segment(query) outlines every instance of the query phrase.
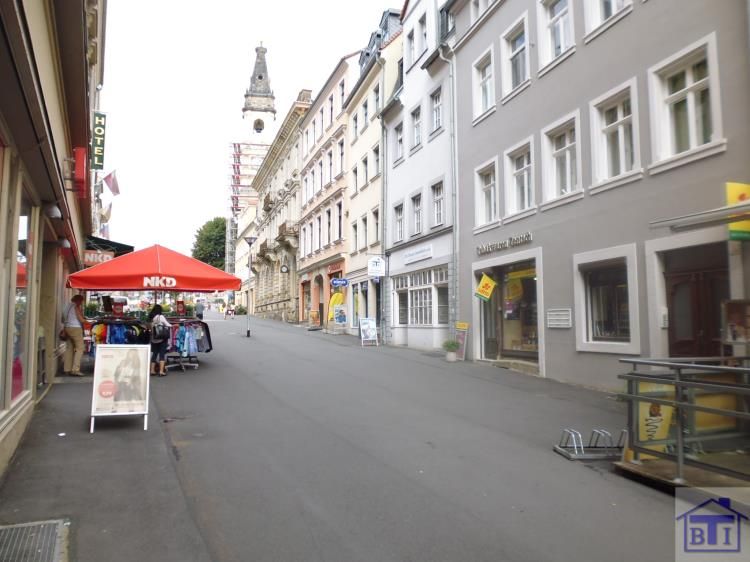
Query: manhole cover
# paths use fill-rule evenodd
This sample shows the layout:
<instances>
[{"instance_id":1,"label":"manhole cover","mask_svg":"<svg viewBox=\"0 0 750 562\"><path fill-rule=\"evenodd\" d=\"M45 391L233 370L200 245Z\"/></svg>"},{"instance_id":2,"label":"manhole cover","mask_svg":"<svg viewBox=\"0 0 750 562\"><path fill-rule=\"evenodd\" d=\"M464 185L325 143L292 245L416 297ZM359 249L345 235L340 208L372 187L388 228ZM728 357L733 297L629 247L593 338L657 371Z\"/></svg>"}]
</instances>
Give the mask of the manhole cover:
<instances>
[{"instance_id":1,"label":"manhole cover","mask_svg":"<svg viewBox=\"0 0 750 562\"><path fill-rule=\"evenodd\" d=\"M0 526L0 562L63 562L63 549L65 526L63 520L44 521L6 526Z\"/></svg>"}]
</instances>

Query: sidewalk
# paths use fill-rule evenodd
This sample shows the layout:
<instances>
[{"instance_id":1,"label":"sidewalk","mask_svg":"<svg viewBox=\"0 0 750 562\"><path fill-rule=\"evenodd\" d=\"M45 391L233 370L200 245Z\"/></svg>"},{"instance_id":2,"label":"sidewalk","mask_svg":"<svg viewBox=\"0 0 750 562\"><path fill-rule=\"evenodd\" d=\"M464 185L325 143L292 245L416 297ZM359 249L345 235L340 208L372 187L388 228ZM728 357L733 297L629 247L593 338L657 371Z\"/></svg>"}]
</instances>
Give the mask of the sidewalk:
<instances>
[{"instance_id":1,"label":"sidewalk","mask_svg":"<svg viewBox=\"0 0 750 562\"><path fill-rule=\"evenodd\" d=\"M185 497L177 480L153 398L150 405L149 430L143 431L142 418L99 418L94 435L88 432L91 397L91 377L55 383L44 399L38 404L31 424L0 486L0 524L5 525L57 519L67 520L69 560L81 562L183 561L206 561L210 558L189 512Z\"/></svg>"}]
</instances>

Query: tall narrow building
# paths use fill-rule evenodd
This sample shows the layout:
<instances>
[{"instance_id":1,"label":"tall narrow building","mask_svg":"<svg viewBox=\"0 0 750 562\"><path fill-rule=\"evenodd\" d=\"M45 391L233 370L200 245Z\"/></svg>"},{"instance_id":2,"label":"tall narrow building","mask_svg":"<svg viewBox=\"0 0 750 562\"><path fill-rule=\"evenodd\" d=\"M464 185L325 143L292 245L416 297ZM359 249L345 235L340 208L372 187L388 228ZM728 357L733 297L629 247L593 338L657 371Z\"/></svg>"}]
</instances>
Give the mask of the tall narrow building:
<instances>
[{"instance_id":1,"label":"tall narrow building","mask_svg":"<svg viewBox=\"0 0 750 562\"><path fill-rule=\"evenodd\" d=\"M248 266L249 248L244 238L248 237L251 225L255 219L258 200L257 193L251 188L251 184L263 161L277 130L275 100L271 89L266 57L267 49L261 45L255 48L256 56L249 87L245 92L243 109L243 119L249 125L247 135L242 141L231 143L230 212L227 222L225 269L243 279L241 294L237 301L247 307L250 271Z\"/></svg>"}]
</instances>

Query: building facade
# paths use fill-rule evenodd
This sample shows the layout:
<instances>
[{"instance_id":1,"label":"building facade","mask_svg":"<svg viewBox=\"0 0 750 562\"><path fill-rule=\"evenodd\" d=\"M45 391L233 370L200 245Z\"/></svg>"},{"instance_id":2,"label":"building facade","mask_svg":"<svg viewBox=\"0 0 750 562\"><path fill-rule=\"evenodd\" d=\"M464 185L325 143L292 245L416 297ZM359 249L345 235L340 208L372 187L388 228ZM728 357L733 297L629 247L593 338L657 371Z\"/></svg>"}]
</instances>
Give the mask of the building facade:
<instances>
[{"instance_id":1,"label":"building facade","mask_svg":"<svg viewBox=\"0 0 750 562\"><path fill-rule=\"evenodd\" d=\"M626 356L675 357L719 356L721 300L745 296L747 249L728 239L726 225L681 232L660 225L663 220L725 206L727 181L750 183L750 166L745 156L750 142L748 34L746 3L707 3L696 0L586 2L579 0L511 0L500 2L448 1L445 21L456 69L460 244L460 319L471 322L467 356L522 368L568 382L610 389L620 388L618 358Z\"/></svg>"},{"instance_id":2,"label":"building facade","mask_svg":"<svg viewBox=\"0 0 750 562\"><path fill-rule=\"evenodd\" d=\"M292 322L296 322L299 318L297 272L297 257L299 233L299 210L300 166L299 127L311 104L311 90L302 90L281 123L277 135L271 144L261 167L255 177L251 187L258 195L261 205L253 230L254 237L252 267L255 278L254 295L254 314L260 317Z\"/></svg>"},{"instance_id":3,"label":"building facade","mask_svg":"<svg viewBox=\"0 0 750 562\"><path fill-rule=\"evenodd\" d=\"M92 173L90 167L92 133L103 77L106 1L67 2L64 10L56 10L53 2L8 2L0 4L0 179L0 259L4 265L0 273L0 449L0 474L4 471L31 418L34 406L56 373L57 359L63 347L57 337L63 308L72 295L64 289L68 274L81 268L86 239L92 228Z\"/></svg>"},{"instance_id":4,"label":"building facade","mask_svg":"<svg viewBox=\"0 0 750 562\"><path fill-rule=\"evenodd\" d=\"M389 343L425 349L438 348L449 337L456 299L455 274L456 267L453 231L453 160L451 120L452 96L449 64L439 51L439 15L435 3L419 0L405 2L402 11L403 58L399 80L382 113L387 143L384 153L386 184L384 235L388 267L388 285L386 304Z\"/></svg>"},{"instance_id":5,"label":"building facade","mask_svg":"<svg viewBox=\"0 0 750 562\"><path fill-rule=\"evenodd\" d=\"M358 334L360 317L375 318L377 325L381 326L383 317L382 290L386 279L368 276L368 259L374 256L382 256L381 208L383 196L382 183L382 127L378 118L387 92L392 91L398 74L398 61L401 55L400 19L398 10L388 10L383 14L377 31L373 33L367 46L361 53L359 58L360 76L345 103L348 122L349 179L348 202L349 222L349 264L347 274L350 294L348 315L348 332Z\"/></svg>"},{"instance_id":6,"label":"building facade","mask_svg":"<svg viewBox=\"0 0 750 562\"><path fill-rule=\"evenodd\" d=\"M358 52L345 56L340 60L314 100L300 127L301 179L300 241L298 254L299 308L299 320L317 327L327 327L329 323L329 304L333 294L339 293L334 302L344 303L347 299L346 287L332 287L332 279L346 277L348 252L345 226L348 222L347 208L348 168L347 124L344 103L358 77Z\"/></svg>"}]
</instances>

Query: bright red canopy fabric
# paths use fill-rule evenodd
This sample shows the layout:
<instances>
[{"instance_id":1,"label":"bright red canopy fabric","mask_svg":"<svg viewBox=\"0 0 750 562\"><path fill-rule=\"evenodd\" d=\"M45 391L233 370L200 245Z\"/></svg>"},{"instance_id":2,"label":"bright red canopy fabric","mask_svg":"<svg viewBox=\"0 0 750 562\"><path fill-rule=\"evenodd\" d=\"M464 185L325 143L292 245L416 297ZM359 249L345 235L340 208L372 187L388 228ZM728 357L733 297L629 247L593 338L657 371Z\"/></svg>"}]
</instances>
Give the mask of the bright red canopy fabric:
<instances>
[{"instance_id":1,"label":"bright red canopy fabric","mask_svg":"<svg viewBox=\"0 0 750 562\"><path fill-rule=\"evenodd\" d=\"M67 286L78 289L113 290L161 290L205 292L219 290L238 290L242 281L236 277L207 264L159 245L155 245L145 249L129 253L70 275Z\"/></svg>"}]
</instances>

